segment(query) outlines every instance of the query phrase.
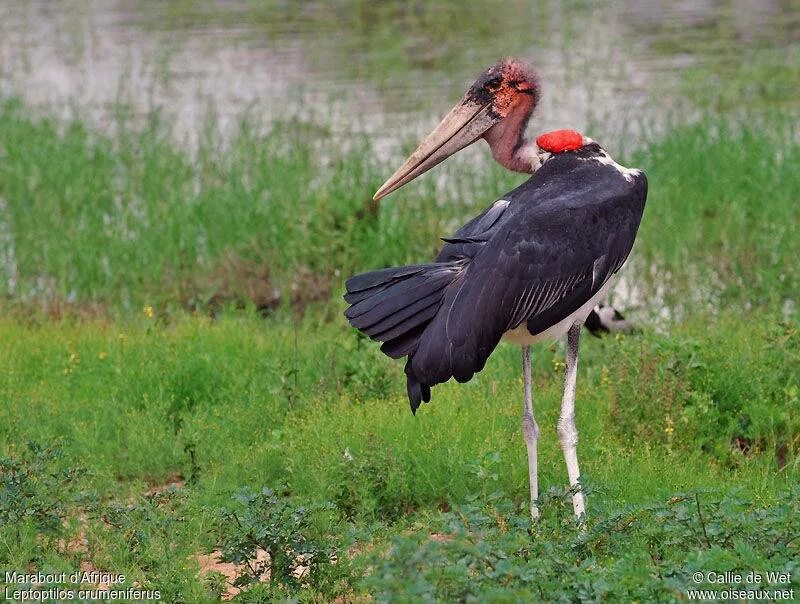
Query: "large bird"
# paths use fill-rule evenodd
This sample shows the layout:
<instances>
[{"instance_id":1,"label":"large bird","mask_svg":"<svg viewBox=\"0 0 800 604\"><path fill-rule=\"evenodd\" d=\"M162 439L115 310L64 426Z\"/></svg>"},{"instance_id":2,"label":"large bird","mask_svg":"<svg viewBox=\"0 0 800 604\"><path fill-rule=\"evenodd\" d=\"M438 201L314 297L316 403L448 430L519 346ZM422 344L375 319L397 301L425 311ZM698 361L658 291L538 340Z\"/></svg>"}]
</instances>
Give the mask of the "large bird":
<instances>
[{"instance_id":1,"label":"large bird","mask_svg":"<svg viewBox=\"0 0 800 604\"><path fill-rule=\"evenodd\" d=\"M557 430L566 462L576 516L583 517L585 510L577 456L577 430L575 424L575 391L581 325L606 292L631 251L644 208L648 184L642 171L619 166L599 144L571 129L542 134L535 141L525 138L526 125L539 99L539 84L531 68L517 59L505 59L483 73L417 149L374 195L377 201L480 138L487 142L495 160L510 170L532 174L530 179L506 194L448 238L434 262L378 270L353 276L346 282L347 320L374 340L382 341L381 351L393 358L406 357L407 390L412 412L431 398L431 387L453 378L464 383L483 368L489 356L503 338L521 346L524 381L523 433L528 455L532 519L538 518L537 444L540 432L532 408L530 344L567 335L567 357L562 404Z\"/></svg>"}]
</instances>

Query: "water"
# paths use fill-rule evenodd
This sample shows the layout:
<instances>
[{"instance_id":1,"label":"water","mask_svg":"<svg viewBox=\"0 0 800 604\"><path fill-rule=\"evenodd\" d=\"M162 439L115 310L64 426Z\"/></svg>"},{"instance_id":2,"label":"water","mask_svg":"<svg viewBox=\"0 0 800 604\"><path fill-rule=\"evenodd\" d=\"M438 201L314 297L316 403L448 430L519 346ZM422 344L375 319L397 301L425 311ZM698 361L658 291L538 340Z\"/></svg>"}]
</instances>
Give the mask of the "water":
<instances>
[{"instance_id":1,"label":"water","mask_svg":"<svg viewBox=\"0 0 800 604\"><path fill-rule=\"evenodd\" d=\"M543 81L544 95L533 128L538 131L567 126L623 141L667 115L686 110L687 97L716 85L703 78L716 77L726 83L738 77L743 62L754 58L778 63L798 49L800 12L797 4L779 1L717 2L708 1L578 2L516 0L471 2L294 2L109 0L0 1L0 95L20 95L29 105L65 116L77 110L104 127L121 109L139 117L157 107L175 127L176 137L191 143L209 116L225 131L248 111L266 122L297 114L324 122L337 133L367 132L391 149L398 139L415 139L434 124L480 71L505 54L532 59Z\"/></svg>"}]
</instances>

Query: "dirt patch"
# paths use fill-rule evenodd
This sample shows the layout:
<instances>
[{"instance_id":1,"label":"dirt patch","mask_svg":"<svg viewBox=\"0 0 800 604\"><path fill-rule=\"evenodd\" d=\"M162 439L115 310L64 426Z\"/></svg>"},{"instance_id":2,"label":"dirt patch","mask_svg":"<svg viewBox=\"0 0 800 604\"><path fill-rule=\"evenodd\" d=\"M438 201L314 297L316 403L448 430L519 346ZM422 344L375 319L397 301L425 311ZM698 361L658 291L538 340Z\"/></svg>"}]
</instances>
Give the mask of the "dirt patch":
<instances>
[{"instance_id":1,"label":"dirt patch","mask_svg":"<svg viewBox=\"0 0 800 604\"><path fill-rule=\"evenodd\" d=\"M204 579L213 573L221 574L224 578L225 589L221 596L222 601L229 601L243 590L234 584L237 578L248 570L246 565L222 561L222 554L218 549L208 554L197 554L196 559L200 567L199 576ZM269 563L269 555L264 549L258 549L256 553L255 564L258 569L264 569L258 577L258 581L269 581L270 576Z\"/></svg>"},{"instance_id":2,"label":"dirt patch","mask_svg":"<svg viewBox=\"0 0 800 604\"><path fill-rule=\"evenodd\" d=\"M86 532L86 527L88 522L88 518L86 514L82 512L76 516L79 525L78 530L72 537L58 539L56 543L56 547L59 553L70 555L79 555L84 558L88 557L89 553L89 544ZM63 524L67 529L69 523L66 519Z\"/></svg>"},{"instance_id":3,"label":"dirt patch","mask_svg":"<svg viewBox=\"0 0 800 604\"><path fill-rule=\"evenodd\" d=\"M77 533L70 538L59 539L56 543L56 548L60 554L79 556L81 560L78 569L81 573L88 573L89 581L81 581L81 589L89 589L107 591L119 586L114 582L114 574L97 567L89 558L90 554L89 542L86 531L88 517L82 512L78 517L79 527Z\"/></svg>"},{"instance_id":4,"label":"dirt patch","mask_svg":"<svg viewBox=\"0 0 800 604\"><path fill-rule=\"evenodd\" d=\"M253 306L264 315L278 308L285 298L298 315L302 316L308 306L314 303L327 301L331 295L333 276L326 273L319 273L306 266L301 266L293 271L288 280L287 292L277 285L278 281L285 283L287 279L275 279L267 261L247 259L229 249L216 262L210 270L205 270L186 280L181 286L181 302L185 307L214 315L227 307L243 308Z\"/></svg>"},{"instance_id":5,"label":"dirt patch","mask_svg":"<svg viewBox=\"0 0 800 604\"><path fill-rule=\"evenodd\" d=\"M182 475L178 474L170 476L164 483L152 483L148 482L149 488L143 492L145 496L151 496L159 494L171 489L182 489L185 485L185 481Z\"/></svg>"},{"instance_id":6,"label":"dirt patch","mask_svg":"<svg viewBox=\"0 0 800 604\"><path fill-rule=\"evenodd\" d=\"M222 561L222 551L215 550L207 554L197 554L196 559L200 567L199 576L203 578L210 578L214 572L223 576L225 588L220 597L225 601L230 600L243 590L234 584L238 578L246 573L259 572L258 581L263 582L269 581L271 576L270 557L266 550L259 548L256 552L256 556L251 567L244 563L239 564ZM294 578L300 580L307 578L310 572L311 554L300 554L295 557L292 572ZM330 562L336 564L338 560L332 555ZM308 585L303 583L304 588Z\"/></svg>"},{"instance_id":7,"label":"dirt patch","mask_svg":"<svg viewBox=\"0 0 800 604\"><path fill-rule=\"evenodd\" d=\"M440 533L429 533L429 539L436 542L441 543L450 543L454 541L454 537L452 535Z\"/></svg>"},{"instance_id":8,"label":"dirt patch","mask_svg":"<svg viewBox=\"0 0 800 604\"><path fill-rule=\"evenodd\" d=\"M324 302L330 299L332 286L332 276L325 274L317 273L305 266L301 266L295 273L291 286L291 303L295 313L302 317L309 305L320 302Z\"/></svg>"},{"instance_id":9,"label":"dirt patch","mask_svg":"<svg viewBox=\"0 0 800 604\"><path fill-rule=\"evenodd\" d=\"M108 591L114 587L118 587L111 579L105 580L101 577L114 577L114 574L97 568L90 560L85 560L80 563L79 570L83 573L87 573L99 577L100 581L94 582L82 583L80 588L85 589L87 588L104 591Z\"/></svg>"},{"instance_id":10,"label":"dirt patch","mask_svg":"<svg viewBox=\"0 0 800 604\"><path fill-rule=\"evenodd\" d=\"M254 261L244 258L232 250L227 250L217 261L210 271L204 271L186 280L181 287L182 304L192 310L206 311L215 314L227 306L242 308L252 305L262 313L267 312L278 307L281 301L281 290L274 285L267 263Z\"/></svg>"}]
</instances>

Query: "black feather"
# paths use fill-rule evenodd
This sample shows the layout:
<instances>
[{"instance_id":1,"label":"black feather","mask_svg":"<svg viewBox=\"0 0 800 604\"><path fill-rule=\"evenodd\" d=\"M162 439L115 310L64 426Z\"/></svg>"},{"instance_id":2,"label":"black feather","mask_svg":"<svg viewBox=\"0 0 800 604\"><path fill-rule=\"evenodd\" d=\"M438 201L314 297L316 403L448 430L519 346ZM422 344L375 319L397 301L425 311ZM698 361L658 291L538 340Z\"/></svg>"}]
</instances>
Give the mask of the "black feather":
<instances>
[{"instance_id":1,"label":"black feather","mask_svg":"<svg viewBox=\"0 0 800 604\"><path fill-rule=\"evenodd\" d=\"M383 331L371 331L378 328L374 326L364 331L371 337L376 340L384 342L391 340L405 333L421 324L425 324L433 318L437 312L441 301L437 300L425 308L416 309L414 304L404 311L409 311L409 316L395 325ZM392 316L392 321L396 318Z\"/></svg>"},{"instance_id":2,"label":"black feather","mask_svg":"<svg viewBox=\"0 0 800 604\"><path fill-rule=\"evenodd\" d=\"M459 273L464 265L457 263L437 263L376 271L351 278L347 283L348 287L362 287L366 288L352 293L348 288L348 295L357 294L358 301L354 303L344 312L351 324L373 338L385 342L382 350L389 356L396 358L410 354L415 349L417 341L429 321L435 316L446 288Z\"/></svg>"},{"instance_id":3,"label":"black feather","mask_svg":"<svg viewBox=\"0 0 800 604\"><path fill-rule=\"evenodd\" d=\"M391 286L391 282L387 282L380 285L363 290L347 292L343 297L346 302L351 305L355 304Z\"/></svg>"},{"instance_id":4,"label":"black feather","mask_svg":"<svg viewBox=\"0 0 800 604\"><path fill-rule=\"evenodd\" d=\"M384 284L391 281L419 273L425 265L410 265L401 267L392 267L360 274L354 276L348 279L346 284L347 293L360 291Z\"/></svg>"},{"instance_id":5,"label":"black feather","mask_svg":"<svg viewBox=\"0 0 800 604\"><path fill-rule=\"evenodd\" d=\"M479 238L463 237L443 238L440 239L445 243L454 244L474 244L485 243L486 239Z\"/></svg>"},{"instance_id":6,"label":"black feather","mask_svg":"<svg viewBox=\"0 0 800 604\"><path fill-rule=\"evenodd\" d=\"M381 347L382 352L391 358L396 359L409 355L417 348L419 338L424 331L427 323L418 326L405 333L385 342Z\"/></svg>"},{"instance_id":7,"label":"black feather","mask_svg":"<svg viewBox=\"0 0 800 604\"><path fill-rule=\"evenodd\" d=\"M431 265L435 267L421 274L398 280L385 289L353 305L346 311L345 315L354 327L361 329L374 324L380 320L446 287L453 280L453 272L441 269L435 265Z\"/></svg>"}]
</instances>

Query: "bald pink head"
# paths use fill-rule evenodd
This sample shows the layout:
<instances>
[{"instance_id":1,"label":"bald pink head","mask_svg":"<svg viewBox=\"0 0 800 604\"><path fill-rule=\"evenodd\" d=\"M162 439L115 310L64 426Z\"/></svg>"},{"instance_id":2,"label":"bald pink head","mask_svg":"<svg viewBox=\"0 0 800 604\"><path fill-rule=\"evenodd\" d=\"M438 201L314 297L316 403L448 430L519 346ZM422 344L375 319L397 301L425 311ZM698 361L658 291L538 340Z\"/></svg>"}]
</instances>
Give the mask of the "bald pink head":
<instances>
[{"instance_id":1,"label":"bald pink head","mask_svg":"<svg viewBox=\"0 0 800 604\"><path fill-rule=\"evenodd\" d=\"M495 160L508 169L520 172L531 172L537 168L532 163L533 146L523 137L529 120L540 99L540 87L533 69L529 64L517 58L510 57L502 60L482 74L473 85L467 95L491 103L492 109L500 120L482 135L489 145Z\"/></svg>"},{"instance_id":2,"label":"bald pink head","mask_svg":"<svg viewBox=\"0 0 800 604\"><path fill-rule=\"evenodd\" d=\"M485 104L490 103L494 111L501 117L506 117L510 109L526 97L533 107L539 102L539 84L531 66L517 58L507 58L500 61L482 73L475 81L464 97Z\"/></svg>"},{"instance_id":3,"label":"bald pink head","mask_svg":"<svg viewBox=\"0 0 800 604\"><path fill-rule=\"evenodd\" d=\"M523 136L529 119L539 100L539 85L532 69L527 63L515 58L506 58L489 68L479 76L466 93L411 155L379 189L373 198L379 199L414 179L460 150L482 138L489 143L494 159L510 170L530 173L539 167L537 148Z\"/></svg>"}]
</instances>

